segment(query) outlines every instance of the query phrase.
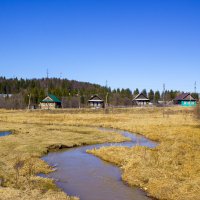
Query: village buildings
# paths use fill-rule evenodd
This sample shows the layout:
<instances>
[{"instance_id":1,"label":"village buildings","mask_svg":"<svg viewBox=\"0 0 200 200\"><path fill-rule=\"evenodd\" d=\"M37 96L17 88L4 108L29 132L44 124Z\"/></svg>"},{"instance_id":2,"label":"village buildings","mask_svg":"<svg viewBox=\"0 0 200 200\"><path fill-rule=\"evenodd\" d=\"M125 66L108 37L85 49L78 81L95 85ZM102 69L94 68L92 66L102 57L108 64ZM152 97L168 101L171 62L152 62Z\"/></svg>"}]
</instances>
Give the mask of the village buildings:
<instances>
[{"instance_id":1,"label":"village buildings","mask_svg":"<svg viewBox=\"0 0 200 200\"><path fill-rule=\"evenodd\" d=\"M143 93L140 93L132 100L133 104L134 105L143 106L148 105L150 101Z\"/></svg>"},{"instance_id":2,"label":"village buildings","mask_svg":"<svg viewBox=\"0 0 200 200\"><path fill-rule=\"evenodd\" d=\"M94 108L104 108L105 107L104 100L97 95L95 95L91 96L91 97L88 101L88 103L89 107Z\"/></svg>"},{"instance_id":3,"label":"village buildings","mask_svg":"<svg viewBox=\"0 0 200 200\"><path fill-rule=\"evenodd\" d=\"M189 93L183 93L179 95L173 100L173 101L175 105L180 105L186 107L196 106L197 102L197 100Z\"/></svg>"},{"instance_id":4,"label":"village buildings","mask_svg":"<svg viewBox=\"0 0 200 200\"><path fill-rule=\"evenodd\" d=\"M162 103L156 104L154 105L161 106L169 106L174 104L175 105L179 105L187 107L192 106L196 106L197 104L197 100L189 93L183 93L179 95L173 100L174 101L166 102L166 104L163 100ZM62 107L61 102L55 95L49 94L48 96L43 99L40 103L39 108L44 109L53 109L60 108ZM153 103L150 103L150 99L143 93L139 93L138 95L133 98L132 103L133 106L144 106L153 105ZM87 102L88 107L93 108L105 108L105 103L103 99L99 96L97 94L92 96L91 96ZM79 107L80 109L80 104Z\"/></svg>"},{"instance_id":5,"label":"village buildings","mask_svg":"<svg viewBox=\"0 0 200 200\"><path fill-rule=\"evenodd\" d=\"M44 98L40 103L40 108L43 109L52 109L61 108L61 102L55 95L49 94L48 93L47 97Z\"/></svg>"}]
</instances>

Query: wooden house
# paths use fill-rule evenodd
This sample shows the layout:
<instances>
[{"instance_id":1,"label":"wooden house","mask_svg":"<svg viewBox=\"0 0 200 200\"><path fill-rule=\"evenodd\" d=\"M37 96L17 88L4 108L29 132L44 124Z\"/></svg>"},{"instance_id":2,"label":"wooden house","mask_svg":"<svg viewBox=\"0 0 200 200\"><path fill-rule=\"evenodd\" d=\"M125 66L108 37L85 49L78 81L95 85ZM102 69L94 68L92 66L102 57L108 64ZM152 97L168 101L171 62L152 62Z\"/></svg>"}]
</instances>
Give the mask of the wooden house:
<instances>
[{"instance_id":1,"label":"wooden house","mask_svg":"<svg viewBox=\"0 0 200 200\"><path fill-rule=\"evenodd\" d=\"M88 103L89 107L94 108L104 108L105 104L104 105L104 100L97 95L95 95L91 96L91 97L88 101Z\"/></svg>"},{"instance_id":2,"label":"wooden house","mask_svg":"<svg viewBox=\"0 0 200 200\"><path fill-rule=\"evenodd\" d=\"M138 94L133 100L132 99L133 105L137 105L142 106L149 104L150 100L142 93Z\"/></svg>"},{"instance_id":3,"label":"wooden house","mask_svg":"<svg viewBox=\"0 0 200 200\"><path fill-rule=\"evenodd\" d=\"M189 93L183 93L179 95L173 100L174 104L183 106L188 107L192 106L196 106L197 102L197 100Z\"/></svg>"},{"instance_id":4,"label":"wooden house","mask_svg":"<svg viewBox=\"0 0 200 200\"><path fill-rule=\"evenodd\" d=\"M48 96L43 99L40 103L40 108L43 109L52 109L61 108L61 102L55 95L49 94Z\"/></svg>"}]
</instances>

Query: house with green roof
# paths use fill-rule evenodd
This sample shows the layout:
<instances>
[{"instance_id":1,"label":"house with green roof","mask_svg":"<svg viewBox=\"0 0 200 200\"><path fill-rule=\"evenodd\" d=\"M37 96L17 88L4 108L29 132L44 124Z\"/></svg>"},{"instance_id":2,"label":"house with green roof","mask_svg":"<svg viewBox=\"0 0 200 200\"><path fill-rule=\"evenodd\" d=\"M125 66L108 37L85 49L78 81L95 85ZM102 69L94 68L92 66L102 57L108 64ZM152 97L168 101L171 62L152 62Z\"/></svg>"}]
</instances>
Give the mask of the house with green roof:
<instances>
[{"instance_id":1,"label":"house with green roof","mask_svg":"<svg viewBox=\"0 0 200 200\"><path fill-rule=\"evenodd\" d=\"M52 109L61 108L61 102L55 95L49 94L48 95L48 96L43 99L40 103L40 108L43 109Z\"/></svg>"}]
</instances>

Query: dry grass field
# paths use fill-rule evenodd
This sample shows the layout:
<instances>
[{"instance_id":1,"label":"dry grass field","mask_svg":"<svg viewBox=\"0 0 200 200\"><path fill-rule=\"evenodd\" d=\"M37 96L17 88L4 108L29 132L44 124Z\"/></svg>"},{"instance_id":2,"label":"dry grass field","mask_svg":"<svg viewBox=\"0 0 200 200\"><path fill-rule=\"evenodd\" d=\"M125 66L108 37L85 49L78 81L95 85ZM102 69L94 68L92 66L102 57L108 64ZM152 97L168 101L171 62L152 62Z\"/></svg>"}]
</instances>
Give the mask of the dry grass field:
<instances>
[{"instance_id":1,"label":"dry grass field","mask_svg":"<svg viewBox=\"0 0 200 200\"><path fill-rule=\"evenodd\" d=\"M127 139L115 133L108 133L99 131L97 128L68 126L64 121L68 122L68 116L61 114L59 114L40 112L12 111L2 110L0 112L0 131L7 131L11 130L13 134L5 137L0 137L0 185L4 187L0 187L0 200L10 199L20 200L24 199L43 200L74 200L79 198L68 197L55 186L52 180L43 178L36 176L39 173L49 173L52 169L47 164L40 159L42 155L46 154L49 151L57 150L63 148L68 148L88 144L92 144L108 142L119 142L127 140ZM74 119L74 124L76 124L76 119Z\"/></svg>"},{"instance_id":2,"label":"dry grass field","mask_svg":"<svg viewBox=\"0 0 200 200\"><path fill-rule=\"evenodd\" d=\"M0 110L0 129L3 131L12 130L13 134L5 137L0 137L0 180L2 187L0 189L0 199L40 199L44 200L65 199L78 199L75 197L67 197L63 192L56 188L52 180L38 177L35 175L42 172L47 173L52 170L49 166L39 158L49 151L81 145L108 142L119 142L126 139L114 133L108 133L102 132L95 128L100 126L117 128L144 135L150 139L158 141L159 145L154 149L139 146L131 148L117 147L108 147L90 151L92 153L107 161L112 162L122 168L123 172L122 178L129 184L138 186L147 191L150 195L159 199L176 199L180 200L187 199L195 200L200 199L200 122L194 118L192 109L174 108L165 108L164 113L162 108L131 108L127 109L118 109L110 110L108 114L104 114L103 110L71 110L49 111L22 111Z\"/></svg>"}]
</instances>

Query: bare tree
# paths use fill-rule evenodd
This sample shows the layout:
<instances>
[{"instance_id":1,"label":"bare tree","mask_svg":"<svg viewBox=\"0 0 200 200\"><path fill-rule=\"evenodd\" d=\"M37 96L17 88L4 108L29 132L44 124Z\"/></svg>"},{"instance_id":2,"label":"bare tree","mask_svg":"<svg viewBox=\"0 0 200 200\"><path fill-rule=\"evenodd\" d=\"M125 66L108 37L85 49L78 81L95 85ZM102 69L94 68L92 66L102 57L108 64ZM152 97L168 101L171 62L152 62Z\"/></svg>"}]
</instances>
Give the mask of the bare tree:
<instances>
[{"instance_id":1,"label":"bare tree","mask_svg":"<svg viewBox=\"0 0 200 200\"><path fill-rule=\"evenodd\" d=\"M13 109L22 109L26 107L26 106L23 95L21 94L16 94L10 97L1 97L0 100L0 108Z\"/></svg>"}]
</instances>

